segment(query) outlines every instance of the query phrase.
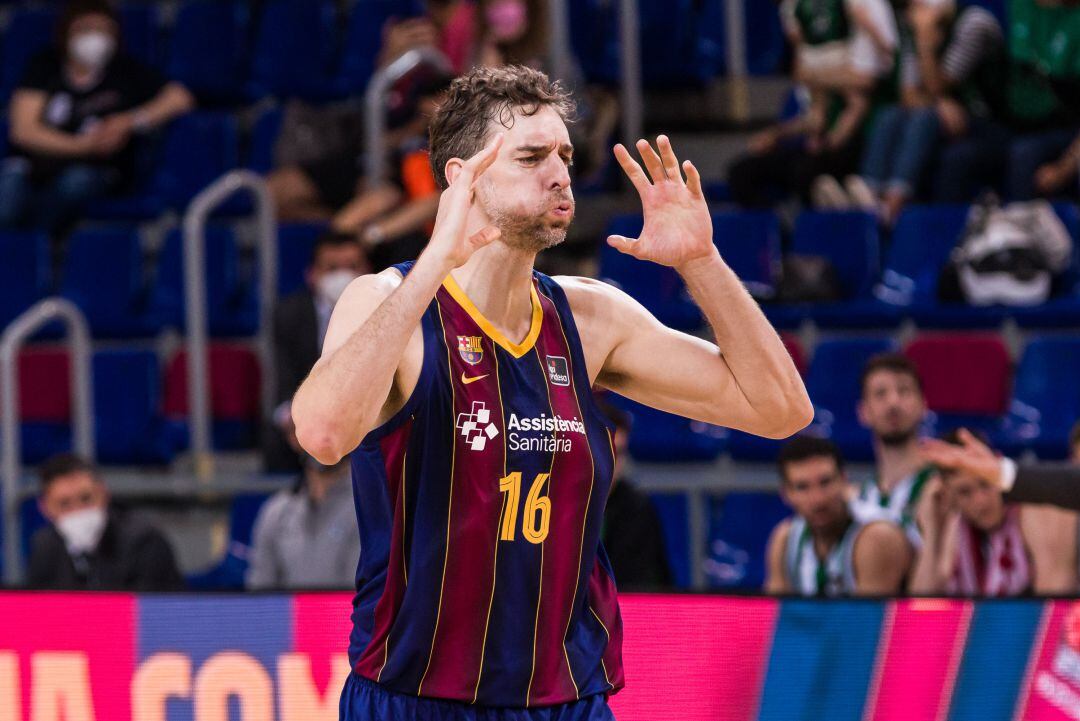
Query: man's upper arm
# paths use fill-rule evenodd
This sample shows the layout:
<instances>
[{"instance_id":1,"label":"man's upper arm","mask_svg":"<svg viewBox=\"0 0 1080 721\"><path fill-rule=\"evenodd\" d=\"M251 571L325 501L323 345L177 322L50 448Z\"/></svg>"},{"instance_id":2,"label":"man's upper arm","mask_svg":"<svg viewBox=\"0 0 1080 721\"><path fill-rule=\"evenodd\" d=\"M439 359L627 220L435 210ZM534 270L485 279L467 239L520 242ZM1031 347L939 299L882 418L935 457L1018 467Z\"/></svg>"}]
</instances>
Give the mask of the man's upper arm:
<instances>
[{"instance_id":1,"label":"man's upper arm","mask_svg":"<svg viewBox=\"0 0 1080 721\"><path fill-rule=\"evenodd\" d=\"M1025 541L1034 566L1034 591L1041 594L1064 594L1077 592L1077 538L1078 518L1076 513L1048 506L1024 505L1021 512L1021 525Z\"/></svg>"},{"instance_id":2,"label":"man's upper arm","mask_svg":"<svg viewBox=\"0 0 1080 721\"><path fill-rule=\"evenodd\" d=\"M790 592L791 588L785 575L783 565L784 552L790 530L790 520L784 520L773 529L768 541L766 553L766 574L765 593L780 594Z\"/></svg>"},{"instance_id":3,"label":"man's upper arm","mask_svg":"<svg viewBox=\"0 0 1080 721\"><path fill-rule=\"evenodd\" d=\"M863 528L856 541L853 551L853 560L856 584L856 594L861 595L887 595L899 593L911 563L911 551L910 546L903 532L896 524L886 521L876 521Z\"/></svg>"}]
</instances>

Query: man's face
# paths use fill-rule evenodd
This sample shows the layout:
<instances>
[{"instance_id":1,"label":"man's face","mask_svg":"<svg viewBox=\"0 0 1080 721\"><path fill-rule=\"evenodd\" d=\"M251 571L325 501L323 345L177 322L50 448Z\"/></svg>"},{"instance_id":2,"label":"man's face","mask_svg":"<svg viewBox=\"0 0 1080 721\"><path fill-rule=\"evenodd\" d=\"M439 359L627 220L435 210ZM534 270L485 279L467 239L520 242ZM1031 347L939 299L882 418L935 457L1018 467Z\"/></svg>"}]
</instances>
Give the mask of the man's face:
<instances>
[{"instance_id":1,"label":"man's face","mask_svg":"<svg viewBox=\"0 0 1080 721\"><path fill-rule=\"evenodd\" d=\"M847 476L838 468L834 459L827 456L818 456L787 463L784 468L785 478L781 485L781 496L797 514L803 517L813 531L820 531L834 527L842 522L847 514Z\"/></svg>"},{"instance_id":2,"label":"man's face","mask_svg":"<svg viewBox=\"0 0 1080 721\"><path fill-rule=\"evenodd\" d=\"M512 126L508 129L494 119L489 127L489 138L498 131L505 134L503 143L494 162L482 175L477 185L477 198L480 208L497 228L502 231L501 242L518 249L537 252L562 242L573 219L575 206L570 184L569 168L574 153L565 123L552 107L545 107L530 116L515 112Z\"/></svg>"},{"instance_id":3,"label":"man's face","mask_svg":"<svg viewBox=\"0 0 1080 721\"><path fill-rule=\"evenodd\" d=\"M984 531L991 531L1000 525L1004 517L1004 502L1000 488L983 479L967 473L956 472L943 474L943 479L947 490L956 508L968 523Z\"/></svg>"},{"instance_id":4,"label":"man's face","mask_svg":"<svg viewBox=\"0 0 1080 721\"><path fill-rule=\"evenodd\" d=\"M77 471L55 478L47 487L40 500L40 507L44 516L54 524L62 517L72 512L93 508L105 508L108 501L107 492L103 484L87 472Z\"/></svg>"},{"instance_id":5,"label":"man's face","mask_svg":"<svg viewBox=\"0 0 1080 721\"><path fill-rule=\"evenodd\" d=\"M885 445L904 445L915 437L926 413L925 401L916 380L910 374L883 369L871 373L867 378L858 411L861 422Z\"/></svg>"},{"instance_id":6,"label":"man's face","mask_svg":"<svg viewBox=\"0 0 1080 721\"><path fill-rule=\"evenodd\" d=\"M332 273L340 271L345 271L355 277L366 271L365 258L358 243L345 243L336 245L325 245L320 248L308 272L308 282L312 290L316 290L321 280Z\"/></svg>"}]
</instances>

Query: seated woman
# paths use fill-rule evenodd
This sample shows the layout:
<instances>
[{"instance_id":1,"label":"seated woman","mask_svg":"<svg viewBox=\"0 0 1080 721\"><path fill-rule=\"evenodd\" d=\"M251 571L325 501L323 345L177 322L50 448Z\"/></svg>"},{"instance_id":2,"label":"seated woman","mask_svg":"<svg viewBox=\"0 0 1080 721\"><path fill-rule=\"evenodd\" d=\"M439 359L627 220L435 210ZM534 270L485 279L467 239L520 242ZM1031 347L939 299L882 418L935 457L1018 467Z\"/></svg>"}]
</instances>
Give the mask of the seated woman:
<instances>
[{"instance_id":1,"label":"seated woman","mask_svg":"<svg viewBox=\"0 0 1080 721\"><path fill-rule=\"evenodd\" d=\"M0 167L0 227L27 226L58 232L74 220L89 201L123 189L132 182L135 168L134 136L152 131L194 107L194 98L181 84L170 82L121 51L120 26L115 12L105 0L72 0L63 11L58 31L59 46L33 58L10 102L11 155Z\"/></svg>"}]
</instances>

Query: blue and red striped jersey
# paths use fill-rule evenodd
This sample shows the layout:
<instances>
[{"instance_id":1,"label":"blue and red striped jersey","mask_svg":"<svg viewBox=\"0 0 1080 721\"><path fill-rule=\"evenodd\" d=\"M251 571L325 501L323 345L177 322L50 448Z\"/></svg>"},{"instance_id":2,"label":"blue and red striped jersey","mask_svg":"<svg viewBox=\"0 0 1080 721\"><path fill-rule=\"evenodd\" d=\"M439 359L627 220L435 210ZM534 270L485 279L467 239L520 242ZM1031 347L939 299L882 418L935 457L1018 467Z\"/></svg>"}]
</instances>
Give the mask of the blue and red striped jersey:
<instances>
[{"instance_id":1,"label":"blue and red striped jersey","mask_svg":"<svg viewBox=\"0 0 1080 721\"><path fill-rule=\"evenodd\" d=\"M444 282L423 317L424 358L417 387L400 412L366 437L352 456L352 481L361 542L349 659L355 672L398 692L492 706L533 707L570 702L589 695L614 692L623 686L620 618L611 568L600 542L603 513L613 474L612 428L594 400L575 323L563 290L547 276L533 273L531 330L521 343L511 342L487 321L451 277ZM396 267L407 274L410 263Z\"/></svg>"}]
</instances>

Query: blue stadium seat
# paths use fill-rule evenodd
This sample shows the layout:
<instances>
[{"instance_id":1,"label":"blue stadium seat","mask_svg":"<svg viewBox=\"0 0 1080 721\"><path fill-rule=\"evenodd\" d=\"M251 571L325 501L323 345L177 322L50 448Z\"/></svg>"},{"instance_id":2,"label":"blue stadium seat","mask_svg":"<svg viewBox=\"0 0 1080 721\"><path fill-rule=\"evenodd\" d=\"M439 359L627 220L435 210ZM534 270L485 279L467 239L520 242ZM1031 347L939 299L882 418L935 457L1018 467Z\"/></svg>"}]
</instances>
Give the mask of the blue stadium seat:
<instances>
[{"instance_id":1,"label":"blue stadium seat","mask_svg":"<svg viewBox=\"0 0 1080 721\"><path fill-rule=\"evenodd\" d=\"M913 206L906 209L898 219L886 257L881 280L874 288L874 296L883 302L900 307L936 305L938 280L951 252L961 237L966 223L968 208L964 206Z\"/></svg>"},{"instance_id":2,"label":"blue stadium seat","mask_svg":"<svg viewBox=\"0 0 1080 721\"><path fill-rule=\"evenodd\" d=\"M137 2L126 2L119 9L124 51L136 59L152 67L159 67L161 62L160 45L160 20L158 7L155 3Z\"/></svg>"},{"instance_id":3,"label":"blue stadium seat","mask_svg":"<svg viewBox=\"0 0 1080 721\"><path fill-rule=\"evenodd\" d=\"M861 395L859 383L863 367L872 355L896 349L891 339L863 339L841 339L824 341L817 346L807 374L806 387L815 408L815 417L807 432L832 439L850 460L868 460L872 457L871 438L869 432L861 426L857 418L857 404Z\"/></svg>"},{"instance_id":4,"label":"blue stadium seat","mask_svg":"<svg viewBox=\"0 0 1080 721\"><path fill-rule=\"evenodd\" d=\"M877 278L880 262L880 241L876 219L871 214L860 212L807 212L800 214L796 221L791 250L797 254L823 256L834 266L844 299L854 299L867 297L873 282Z\"/></svg>"},{"instance_id":5,"label":"blue stadium seat","mask_svg":"<svg viewBox=\"0 0 1080 721\"><path fill-rule=\"evenodd\" d=\"M375 68L378 53L382 43L384 27L390 18L405 18L423 15L423 5L415 0L363 0L353 3L345 33L341 57L335 82L337 92L343 95L357 95L363 93Z\"/></svg>"},{"instance_id":6,"label":"blue stadium seat","mask_svg":"<svg viewBox=\"0 0 1080 721\"><path fill-rule=\"evenodd\" d=\"M781 242L779 219L774 213L768 211L719 212L712 215L714 241L727 263L756 297L768 297L774 293L777 273L780 263Z\"/></svg>"},{"instance_id":7,"label":"blue stadium seat","mask_svg":"<svg viewBox=\"0 0 1080 721\"><path fill-rule=\"evenodd\" d=\"M102 227L77 231L70 237L60 293L78 306L86 316L94 335L98 337L145 337L155 334L161 327L159 320L151 310L149 303L149 290L144 273L144 261L138 229L125 227Z\"/></svg>"},{"instance_id":8,"label":"blue stadium seat","mask_svg":"<svg viewBox=\"0 0 1080 721\"><path fill-rule=\"evenodd\" d=\"M692 584L692 575L690 549L688 498L683 493L650 493L649 497L656 511L661 524L667 558L672 575L672 580L675 586L681 588L690 588Z\"/></svg>"},{"instance_id":9,"label":"blue stadium seat","mask_svg":"<svg viewBox=\"0 0 1080 721\"><path fill-rule=\"evenodd\" d=\"M54 7L22 7L14 9L3 39L2 52L3 63L0 72L0 104L6 107L11 94L21 81L28 63L33 56L48 48L52 40L58 16Z\"/></svg>"},{"instance_id":10,"label":"blue stadium seat","mask_svg":"<svg viewBox=\"0 0 1080 721\"><path fill-rule=\"evenodd\" d=\"M44 296L49 286L49 245L47 235L37 232L0 231L0 281L0 332L16 317Z\"/></svg>"},{"instance_id":11,"label":"blue stadium seat","mask_svg":"<svg viewBox=\"0 0 1080 721\"><path fill-rule=\"evenodd\" d=\"M588 81L601 84L616 85L621 77L618 38L618 4L604 0L578 0L567 3L570 43L575 57Z\"/></svg>"},{"instance_id":12,"label":"blue stadium seat","mask_svg":"<svg viewBox=\"0 0 1080 721\"><path fill-rule=\"evenodd\" d=\"M1076 369L1080 367L1080 337L1040 337L1032 340L1024 350L1014 380L1013 397L997 441L1005 452L1014 453L1025 448L1033 450L1042 458L1063 458L1068 447L1068 434L1072 426L1080 417L1080 385L1076 381Z\"/></svg>"},{"instance_id":13,"label":"blue stadium seat","mask_svg":"<svg viewBox=\"0 0 1080 721\"><path fill-rule=\"evenodd\" d=\"M757 590L764 586L766 566L765 559L768 538L773 528L792 513L776 493L731 492L722 498L714 498L710 505L709 544L705 567L707 582L711 588Z\"/></svg>"},{"instance_id":14,"label":"blue stadium seat","mask_svg":"<svg viewBox=\"0 0 1080 721\"><path fill-rule=\"evenodd\" d=\"M755 0L745 0L743 4L746 31L746 52L747 66L750 73L756 75L772 75L781 71L786 49L786 42L781 25L777 4Z\"/></svg>"},{"instance_id":15,"label":"blue stadium seat","mask_svg":"<svg viewBox=\"0 0 1080 721\"><path fill-rule=\"evenodd\" d=\"M270 173L275 167L275 147L281 130L284 117L284 110L279 106L272 106L263 111L255 120L252 126L248 145L245 155L245 168L264 175Z\"/></svg>"},{"instance_id":16,"label":"blue stadium seat","mask_svg":"<svg viewBox=\"0 0 1080 721\"><path fill-rule=\"evenodd\" d=\"M270 95L281 98L298 97L314 101L325 101L335 97L334 72L337 60L338 40L336 32L336 10L333 2L326 0L266 0L257 21L252 54L248 96L254 99Z\"/></svg>"},{"instance_id":17,"label":"blue stadium seat","mask_svg":"<svg viewBox=\"0 0 1080 721\"><path fill-rule=\"evenodd\" d=\"M649 262L639 260L622 253L607 245L605 235L600 254L600 277L618 286L640 302L662 322L669 327L685 330L696 330L702 326L702 316L678 274L672 268ZM611 219L606 233L628 237L637 237L641 232L643 220L641 215L621 215Z\"/></svg>"},{"instance_id":18,"label":"blue stadium seat","mask_svg":"<svg viewBox=\"0 0 1080 721\"><path fill-rule=\"evenodd\" d=\"M239 134L236 119L229 114L214 112L196 112L175 119L165 132L161 146L153 152L152 175L145 184L146 190L127 197L105 199L94 203L87 209L87 215L93 219L114 220L140 220L154 218L166 209L182 211L198 193L226 172L239 166Z\"/></svg>"},{"instance_id":19,"label":"blue stadium seat","mask_svg":"<svg viewBox=\"0 0 1080 721\"><path fill-rule=\"evenodd\" d=\"M301 289L305 286L305 273L310 264L312 254L317 238L327 231L327 225L314 223L308 224L280 224L278 232L278 295L284 296Z\"/></svg>"},{"instance_id":20,"label":"blue stadium seat","mask_svg":"<svg viewBox=\"0 0 1080 721\"><path fill-rule=\"evenodd\" d=\"M724 51L726 40L724 33L725 16L723 3L717 0L639 0L641 40L641 64L644 83L653 87L666 87L704 84L723 71L726 66ZM654 37L664 37L666 41L659 43L654 41Z\"/></svg>"},{"instance_id":21,"label":"blue stadium seat","mask_svg":"<svg viewBox=\"0 0 1080 721\"><path fill-rule=\"evenodd\" d=\"M129 464L164 464L171 460L175 451L167 438L162 410L162 380L157 356L153 351L119 349L98 351L93 360L96 438L98 459L104 463Z\"/></svg>"},{"instance_id":22,"label":"blue stadium seat","mask_svg":"<svg viewBox=\"0 0 1080 721\"><path fill-rule=\"evenodd\" d=\"M189 590L208 591L243 591L253 537L253 529L259 512L263 504L270 498L268 494L237 494L230 503L229 542L224 556L220 561L208 570L189 575L186 579Z\"/></svg>"},{"instance_id":23,"label":"blue stadium seat","mask_svg":"<svg viewBox=\"0 0 1080 721\"><path fill-rule=\"evenodd\" d=\"M631 414L633 419L629 440L629 452L637 461L666 463L683 462L708 462L716 459L725 448L728 433L725 429L664 412L617 396L612 396L612 400Z\"/></svg>"},{"instance_id":24,"label":"blue stadium seat","mask_svg":"<svg viewBox=\"0 0 1080 721\"><path fill-rule=\"evenodd\" d=\"M212 225L207 228L205 245L207 304L210 334L214 336L248 336L256 333L258 322L257 284L254 272L243 262L233 231L226 226ZM156 279L152 300L155 313L165 324L183 330L186 326L183 259L183 232L178 228L169 232L158 259Z\"/></svg>"},{"instance_id":25,"label":"blue stadium seat","mask_svg":"<svg viewBox=\"0 0 1080 721\"><path fill-rule=\"evenodd\" d=\"M246 64L250 18L249 3L233 0L187 0L179 8L173 30L167 68L170 77L181 82L196 94L201 104L222 105L235 103L243 97L247 69Z\"/></svg>"}]
</instances>

